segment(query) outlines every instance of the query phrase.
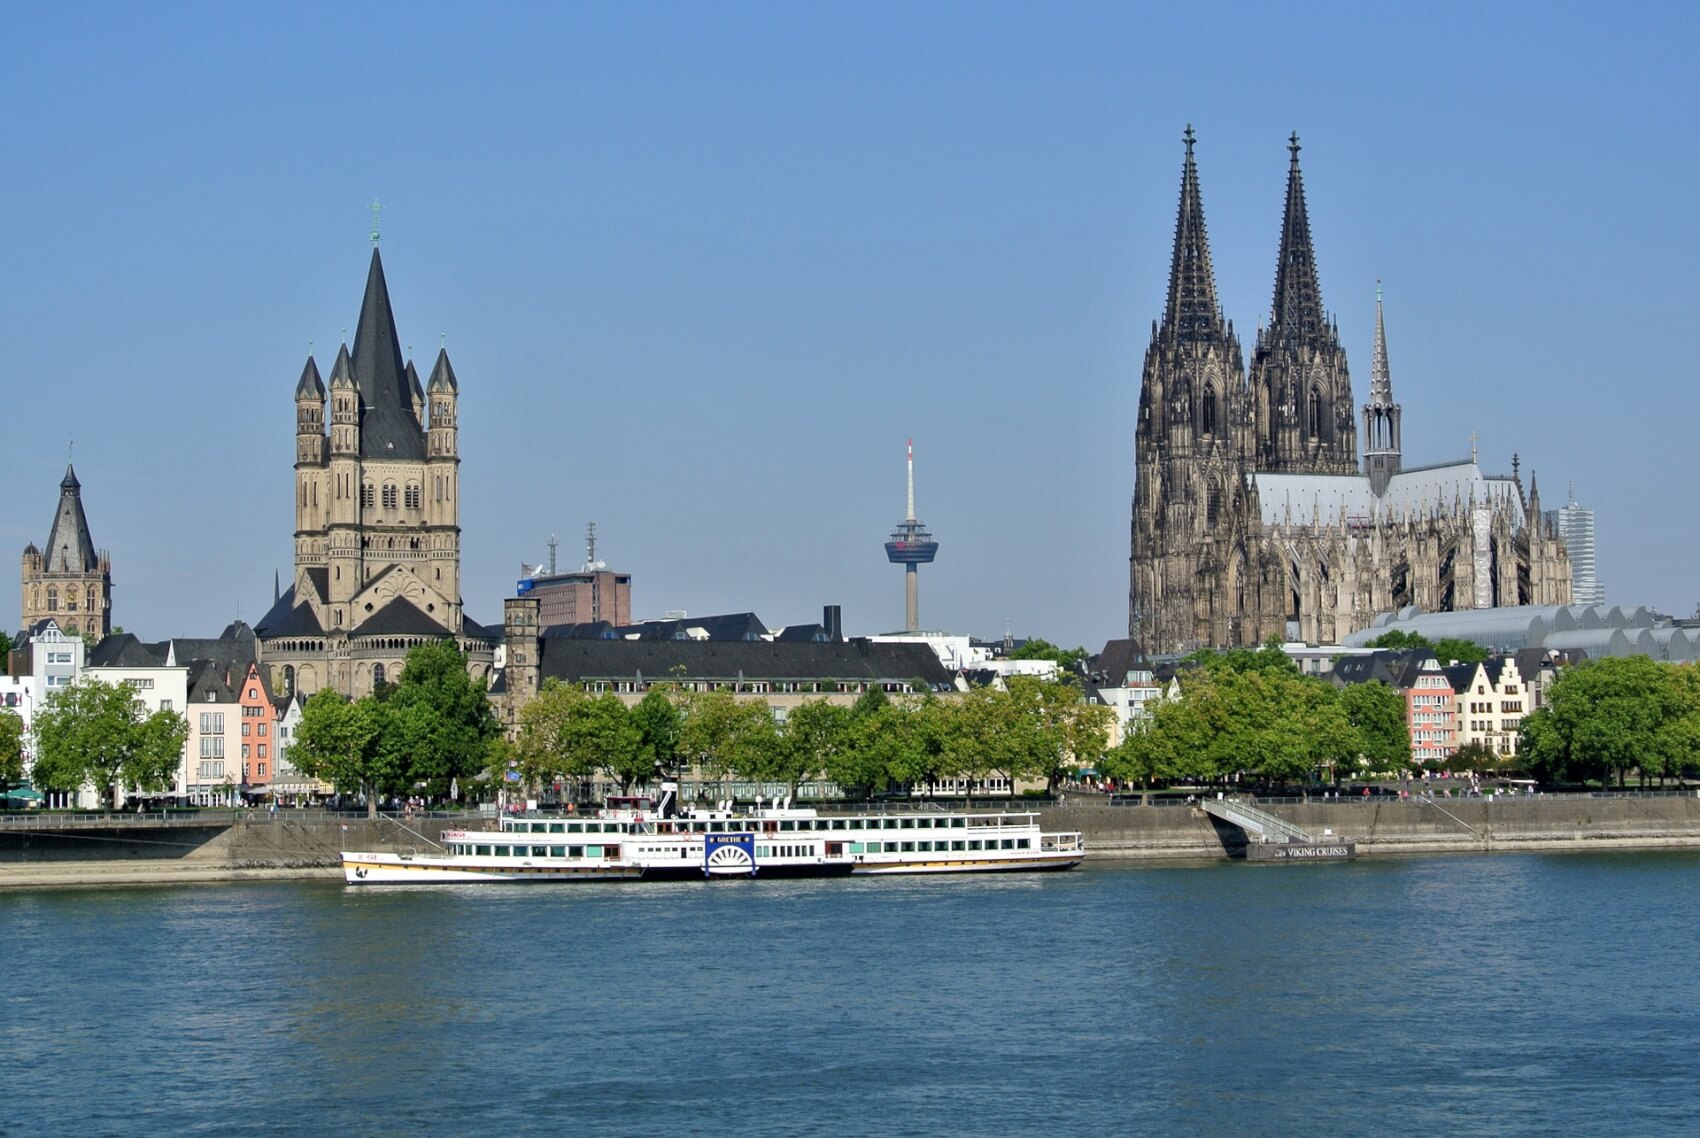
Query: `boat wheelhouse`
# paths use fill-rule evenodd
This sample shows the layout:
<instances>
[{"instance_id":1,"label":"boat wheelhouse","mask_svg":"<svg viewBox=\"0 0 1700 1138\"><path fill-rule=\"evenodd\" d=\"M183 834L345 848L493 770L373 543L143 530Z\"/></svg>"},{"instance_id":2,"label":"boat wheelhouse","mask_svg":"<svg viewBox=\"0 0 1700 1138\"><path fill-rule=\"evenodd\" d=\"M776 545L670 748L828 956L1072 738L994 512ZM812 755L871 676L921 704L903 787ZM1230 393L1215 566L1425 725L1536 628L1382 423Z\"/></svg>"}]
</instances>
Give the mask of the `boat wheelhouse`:
<instances>
[{"instance_id":1,"label":"boat wheelhouse","mask_svg":"<svg viewBox=\"0 0 1700 1138\"><path fill-rule=\"evenodd\" d=\"M660 801L621 799L593 815L504 815L497 830L446 831L442 836L440 853L343 853L345 880L351 884L406 882L663 880L709 877L785 877L1033 871L1074 868L1085 857L1079 833L1043 833L1037 813L932 811L822 813L812 808L792 808L788 800L743 811L726 801L713 809L674 810L672 784L664 784Z\"/></svg>"}]
</instances>

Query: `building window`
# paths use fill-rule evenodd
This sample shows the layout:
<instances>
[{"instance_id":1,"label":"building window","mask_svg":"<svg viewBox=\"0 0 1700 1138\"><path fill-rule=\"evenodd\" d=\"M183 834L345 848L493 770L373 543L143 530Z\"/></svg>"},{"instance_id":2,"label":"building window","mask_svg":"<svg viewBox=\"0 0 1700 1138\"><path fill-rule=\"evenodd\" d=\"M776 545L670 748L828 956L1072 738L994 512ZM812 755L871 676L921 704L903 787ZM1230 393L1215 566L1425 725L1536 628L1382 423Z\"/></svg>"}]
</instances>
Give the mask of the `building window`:
<instances>
[{"instance_id":1,"label":"building window","mask_svg":"<svg viewBox=\"0 0 1700 1138\"><path fill-rule=\"evenodd\" d=\"M395 484L391 483L386 483L383 488L383 508L386 510L395 510L398 504L397 491Z\"/></svg>"},{"instance_id":2,"label":"building window","mask_svg":"<svg viewBox=\"0 0 1700 1138\"><path fill-rule=\"evenodd\" d=\"M373 666L373 684L374 688L380 687L386 684L386 671L384 665L380 663Z\"/></svg>"},{"instance_id":3,"label":"building window","mask_svg":"<svg viewBox=\"0 0 1700 1138\"><path fill-rule=\"evenodd\" d=\"M47 611L52 612L58 611L58 591L56 587L50 586L47 590Z\"/></svg>"},{"instance_id":4,"label":"building window","mask_svg":"<svg viewBox=\"0 0 1700 1138\"><path fill-rule=\"evenodd\" d=\"M360 502L362 508L369 509L373 507L375 502L375 490L372 484L368 483L364 483L361 488Z\"/></svg>"},{"instance_id":5,"label":"building window","mask_svg":"<svg viewBox=\"0 0 1700 1138\"><path fill-rule=\"evenodd\" d=\"M267 757L267 744L258 744L257 753L257 757L263 760ZM261 773L264 774L264 765L262 762L261 769Z\"/></svg>"},{"instance_id":6,"label":"building window","mask_svg":"<svg viewBox=\"0 0 1700 1138\"><path fill-rule=\"evenodd\" d=\"M406 505L408 509L413 510L419 509L421 505L421 490L418 484L409 484L406 488Z\"/></svg>"}]
</instances>

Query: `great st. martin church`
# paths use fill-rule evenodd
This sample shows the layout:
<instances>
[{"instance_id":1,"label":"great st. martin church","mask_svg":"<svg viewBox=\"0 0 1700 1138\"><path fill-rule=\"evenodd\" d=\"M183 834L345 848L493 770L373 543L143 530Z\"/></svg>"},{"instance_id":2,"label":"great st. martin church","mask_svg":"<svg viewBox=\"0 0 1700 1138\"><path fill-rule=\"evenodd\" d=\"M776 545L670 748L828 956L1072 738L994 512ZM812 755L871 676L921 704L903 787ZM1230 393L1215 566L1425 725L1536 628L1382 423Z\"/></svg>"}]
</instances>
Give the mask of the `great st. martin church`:
<instances>
[{"instance_id":1,"label":"great st. martin church","mask_svg":"<svg viewBox=\"0 0 1700 1138\"><path fill-rule=\"evenodd\" d=\"M1248 378L1237 336L1218 305L1189 126L1166 307L1146 353L1136 425L1128 632L1152 654L1256 644L1274 635L1327 644L1368 623L1375 613L1415 603L1427 611L1570 602L1571 573L1562 542L1544 524L1533 476L1526 496L1514 458L1511 476L1483 474L1476 458L1420 468L1402 468L1401 407L1393 400L1379 295L1369 402L1361 410L1365 449L1359 468L1357 410L1338 329L1323 309L1299 166L1297 135L1293 136L1271 320L1257 332Z\"/></svg>"}]
</instances>

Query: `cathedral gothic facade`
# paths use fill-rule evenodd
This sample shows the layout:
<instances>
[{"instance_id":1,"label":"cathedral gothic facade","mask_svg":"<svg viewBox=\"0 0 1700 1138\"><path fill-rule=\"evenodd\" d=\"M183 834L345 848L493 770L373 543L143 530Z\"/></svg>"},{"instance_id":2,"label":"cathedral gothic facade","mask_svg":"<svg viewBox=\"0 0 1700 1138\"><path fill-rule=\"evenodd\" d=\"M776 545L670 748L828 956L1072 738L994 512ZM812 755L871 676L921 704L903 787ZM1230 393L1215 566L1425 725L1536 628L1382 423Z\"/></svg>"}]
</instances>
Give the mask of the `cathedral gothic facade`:
<instances>
[{"instance_id":1,"label":"cathedral gothic facade","mask_svg":"<svg viewBox=\"0 0 1700 1138\"><path fill-rule=\"evenodd\" d=\"M1338 328L1323 310L1295 137L1289 141L1290 162L1271 320L1255 336L1248 375L1237 335L1218 304L1189 126L1166 305L1145 356L1136 425L1128 632L1151 654L1254 645L1272 637L1332 644L1382 612L1414 604L1429 612L1509 605L1570 603L1571 572L1562 541L1546 528L1533 475L1526 494L1514 458L1511 476L1483 474L1476 458L1424 467L1402 466L1401 406L1393 400L1379 294L1369 401L1357 408Z\"/></svg>"},{"instance_id":2,"label":"cathedral gothic facade","mask_svg":"<svg viewBox=\"0 0 1700 1138\"><path fill-rule=\"evenodd\" d=\"M458 382L445 350L439 352L429 379L423 386L412 362L403 359L380 255L374 246L354 346L341 345L327 387L310 355L295 389L294 568L292 582L254 629L274 692L307 695L327 686L355 699L398 677L409 649L430 640L455 638L475 679L488 676L499 634L464 617L460 588Z\"/></svg>"}]
</instances>

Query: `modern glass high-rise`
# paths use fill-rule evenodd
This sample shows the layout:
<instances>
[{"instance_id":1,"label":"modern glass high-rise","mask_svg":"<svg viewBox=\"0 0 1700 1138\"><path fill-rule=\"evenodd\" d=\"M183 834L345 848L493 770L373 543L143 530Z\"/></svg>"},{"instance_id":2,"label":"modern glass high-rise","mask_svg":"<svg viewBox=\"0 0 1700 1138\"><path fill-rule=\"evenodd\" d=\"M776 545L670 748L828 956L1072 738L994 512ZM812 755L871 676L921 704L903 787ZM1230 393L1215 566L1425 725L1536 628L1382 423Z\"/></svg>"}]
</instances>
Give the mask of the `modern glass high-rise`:
<instances>
[{"instance_id":1,"label":"modern glass high-rise","mask_svg":"<svg viewBox=\"0 0 1700 1138\"><path fill-rule=\"evenodd\" d=\"M1595 523L1594 511L1577 503L1572 485L1566 505L1557 509L1546 511L1546 520L1553 530L1564 539L1572 569L1573 589L1573 603L1582 605L1601 604L1605 603L1605 590L1597 575Z\"/></svg>"}]
</instances>

